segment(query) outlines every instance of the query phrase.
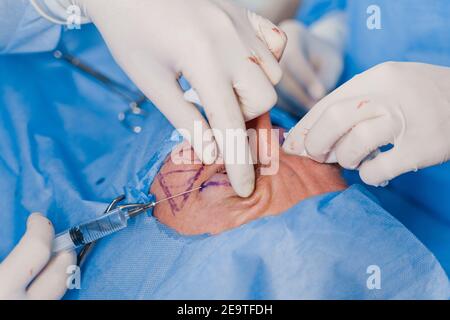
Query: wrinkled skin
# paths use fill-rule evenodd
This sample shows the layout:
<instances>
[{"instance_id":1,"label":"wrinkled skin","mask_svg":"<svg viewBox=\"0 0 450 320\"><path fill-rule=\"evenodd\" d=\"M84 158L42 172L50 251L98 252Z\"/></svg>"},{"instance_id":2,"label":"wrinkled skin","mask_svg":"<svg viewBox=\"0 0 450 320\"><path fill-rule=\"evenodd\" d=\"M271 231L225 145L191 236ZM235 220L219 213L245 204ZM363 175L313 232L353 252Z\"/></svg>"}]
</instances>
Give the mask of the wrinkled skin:
<instances>
[{"instance_id":1,"label":"wrinkled skin","mask_svg":"<svg viewBox=\"0 0 450 320\"><path fill-rule=\"evenodd\" d=\"M339 168L335 166L320 164L306 158L288 155L281 150L279 139L268 139L262 144L269 148L277 148L279 152L279 169L276 175L261 175L261 165L256 165L256 189L252 196L246 199L238 197L230 185L224 166L217 164L206 166L199 164L174 164L169 156L155 180L150 190L159 200L195 188L203 186L201 190L159 205L154 210L155 217L168 226L185 235L195 235L208 233L214 235L237 227L259 218L282 213L306 198L326 193L345 189L346 185L341 177ZM268 113L249 123L248 126L257 130L272 128Z\"/></svg>"}]
</instances>

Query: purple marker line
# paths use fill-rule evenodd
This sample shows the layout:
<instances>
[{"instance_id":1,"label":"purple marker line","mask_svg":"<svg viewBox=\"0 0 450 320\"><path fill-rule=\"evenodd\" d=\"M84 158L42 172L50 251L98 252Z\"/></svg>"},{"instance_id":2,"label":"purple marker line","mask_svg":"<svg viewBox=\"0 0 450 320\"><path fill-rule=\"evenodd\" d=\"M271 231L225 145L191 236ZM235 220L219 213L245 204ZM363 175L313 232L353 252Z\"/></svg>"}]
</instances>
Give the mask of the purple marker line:
<instances>
[{"instance_id":1,"label":"purple marker line","mask_svg":"<svg viewBox=\"0 0 450 320\"><path fill-rule=\"evenodd\" d=\"M192 189L195 183L199 178L201 174L204 170L204 168L206 167L202 166L193 177L188 180L189 186L187 189L188 190ZM184 198L182 204L183 202L183 206L186 203L190 195L191 194L187 194L182 198Z\"/></svg>"},{"instance_id":2,"label":"purple marker line","mask_svg":"<svg viewBox=\"0 0 450 320\"><path fill-rule=\"evenodd\" d=\"M197 173L198 171L198 169L191 169L187 170L175 170L167 172L163 174L165 180L168 176L170 176L175 174L188 173ZM172 184L168 185L166 182L167 187L170 188L183 188L185 185L185 183L179 184Z\"/></svg>"},{"instance_id":3,"label":"purple marker line","mask_svg":"<svg viewBox=\"0 0 450 320\"><path fill-rule=\"evenodd\" d=\"M192 190L193 186L200 176L204 169L203 166L198 169L182 170L176 170L168 172L163 174L163 173L158 174L158 180L163 190L167 197L171 197L172 195L168 186L165 178L169 175L177 173L195 172L195 175L193 177L189 178L187 183L189 184L185 191ZM175 216L181 209L186 203L189 197L189 194L185 194L179 208L177 204L174 199L168 200L173 215Z\"/></svg>"},{"instance_id":4,"label":"purple marker line","mask_svg":"<svg viewBox=\"0 0 450 320\"><path fill-rule=\"evenodd\" d=\"M171 197L172 195L170 192L170 191L166 184L165 185L164 175L160 173L159 175L158 173L158 180L166 196L167 197ZM175 215L175 212L179 210L174 200L172 199L168 201L168 202L171 208L173 215Z\"/></svg>"},{"instance_id":5,"label":"purple marker line","mask_svg":"<svg viewBox=\"0 0 450 320\"><path fill-rule=\"evenodd\" d=\"M208 182L204 182L201 186L200 192L203 192L206 188L215 186L220 187L218 186L231 187L231 183L228 181L210 181Z\"/></svg>"}]
</instances>

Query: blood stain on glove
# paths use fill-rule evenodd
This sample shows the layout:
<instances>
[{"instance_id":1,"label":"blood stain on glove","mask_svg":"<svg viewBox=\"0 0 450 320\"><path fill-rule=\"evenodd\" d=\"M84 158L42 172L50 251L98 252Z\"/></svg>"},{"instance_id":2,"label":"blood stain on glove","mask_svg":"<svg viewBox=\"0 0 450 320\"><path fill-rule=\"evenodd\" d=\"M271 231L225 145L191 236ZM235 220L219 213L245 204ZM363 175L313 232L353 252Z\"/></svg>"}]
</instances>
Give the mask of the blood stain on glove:
<instances>
[{"instance_id":1,"label":"blood stain on glove","mask_svg":"<svg viewBox=\"0 0 450 320\"><path fill-rule=\"evenodd\" d=\"M248 58L249 60L257 65L261 65L261 60L258 56L254 55L252 56L251 56Z\"/></svg>"},{"instance_id":2,"label":"blood stain on glove","mask_svg":"<svg viewBox=\"0 0 450 320\"><path fill-rule=\"evenodd\" d=\"M279 29L275 27L272 29L276 34L277 32L280 36L284 36L284 33L281 32L280 29Z\"/></svg>"},{"instance_id":3,"label":"blood stain on glove","mask_svg":"<svg viewBox=\"0 0 450 320\"><path fill-rule=\"evenodd\" d=\"M371 102L369 101L371 100L365 100L363 101L362 101L358 104L357 109L361 109L361 108Z\"/></svg>"}]
</instances>

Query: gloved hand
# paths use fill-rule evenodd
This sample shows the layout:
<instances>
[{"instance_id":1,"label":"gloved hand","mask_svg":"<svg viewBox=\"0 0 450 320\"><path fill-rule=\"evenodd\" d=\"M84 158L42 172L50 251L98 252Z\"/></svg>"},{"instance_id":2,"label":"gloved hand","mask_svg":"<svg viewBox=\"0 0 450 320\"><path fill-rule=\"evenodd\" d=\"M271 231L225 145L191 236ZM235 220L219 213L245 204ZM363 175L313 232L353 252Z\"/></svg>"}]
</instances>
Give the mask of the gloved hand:
<instances>
[{"instance_id":1,"label":"gloved hand","mask_svg":"<svg viewBox=\"0 0 450 320\"><path fill-rule=\"evenodd\" d=\"M89 17L99 29L116 60L142 91L146 94L177 129L181 129L185 139L190 142L199 158L206 164L214 163L218 155L216 143L211 138L209 144L195 138L195 124L205 131L211 127L224 136L227 129L238 129L245 133L245 120L251 120L268 111L276 104L277 96L274 86L281 80L282 71L277 60L282 56L286 42L285 34L269 21L226 0L126 0L58 0L59 3L73 3L82 7L83 17ZM231 183L238 195L246 197L253 193L255 177L252 161L248 161L244 164L236 164L229 160L229 155L239 152L252 159L246 134L238 136L239 151L228 149L237 147L232 144L219 144ZM184 100L183 93L177 81L180 75L184 76L198 93L208 118L209 124L194 105Z\"/></svg>"},{"instance_id":2,"label":"gloved hand","mask_svg":"<svg viewBox=\"0 0 450 320\"><path fill-rule=\"evenodd\" d=\"M261 15L267 18L271 21L277 24L286 19L293 18L296 13L298 8L300 4L300 0L232 0L235 2L247 8L252 11Z\"/></svg>"},{"instance_id":3,"label":"gloved hand","mask_svg":"<svg viewBox=\"0 0 450 320\"><path fill-rule=\"evenodd\" d=\"M52 258L51 257L52 242L54 237L54 231L52 225L49 220L39 214L32 214L29 218L27 224L27 231L19 243L0 265L0 300L59 299L63 296L67 289L66 282L68 275L66 272L68 267L76 264L76 258L74 253L64 252Z\"/></svg>"},{"instance_id":4,"label":"gloved hand","mask_svg":"<svg viewBox=\"0 0 450 320\"><path fill-rule=\"evenodd\" d=\"M343 70L343 50L345 42L346 29L345 20L345 13L337 12L325 17L321 20L308 28L300 22L293 20L289 20L281 23L280 28L286 33L289 40L284 54L281 60L281 64L283 69L283 77L278 87L279 92L281 97L286 97L293 101L298 102L298 106L309 109L329 92L335 88Z\"/></svg>"},{"instance_id":5,"label":"gloved hand","mask_svg":"<svg viewBox=\"0 0 450 320\"><path fill-rule=\"evenodd\" d=\"M334 152L340 165L348 169L359 169L362 180L369 185L379 186L404 173L445 162L450 159L450 68L416 63L384 63L354 78L318 103L296 127L289 134L283 147L286 152L299 155L307 155L320 162L324 162ZM377 155L372 159L366 158L380 147L389 144L395 145L392 149Z\"/></svg>"}]
</instances>

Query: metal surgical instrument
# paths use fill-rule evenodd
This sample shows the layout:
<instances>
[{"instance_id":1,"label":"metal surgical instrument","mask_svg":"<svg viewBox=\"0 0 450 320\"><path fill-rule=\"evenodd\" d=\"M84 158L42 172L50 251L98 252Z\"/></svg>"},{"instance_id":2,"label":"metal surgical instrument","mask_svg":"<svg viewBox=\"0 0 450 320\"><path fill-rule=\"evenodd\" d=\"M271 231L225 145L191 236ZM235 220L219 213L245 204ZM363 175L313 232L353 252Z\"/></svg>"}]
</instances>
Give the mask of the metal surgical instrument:
<instances>
[{"instance_id":1,"label":"metal surgical instrument","mask_svg":"<svg viewBox=\"0 0 450 320\"><path fill-rule=\"evenodd\" d=\"M128 109L118 114L118 119L125 127L138 134L143 130L142 125L145 119L148 115L147 111L144 110L144 106L148 101L147 97L142 93L136 90L132 90L126 86L114 80L103 73L86 64L78 58L68 53L62 48L54 51L53 55L55 59L64 61L68 63L79 71L87 75L101 83L104 87L125 101L129 107Z\"/></svg>"},{"instance_id":2,"label":"metal surgical instrument","mask_svg":"<svg viewBox=\"0 0 450 320\"><path fill-rule=\"evenodd\" d=\"M150 113L143 108L150 102L144 94L138 90L133 90L109 77L104 73L100 72L78 58L67 52L63 46L62 46L53 52L53 57L58 60L65 62L83 74L97 81L105 88L123 100L128 104L128 109L119 113L118 116L118 120L128 129L137 134L142 132L145 121L149 114ZM201 105L199 96L195 90L191 88L185 94L185 100L196 104Z\"/></svg>"},{"instance_id":3,"label":"metal surgical instrument","mask_svg":"<svg viewBox=\"0 0 450 320\"><path fill-rule=\"evenodd\" d=\"M70 251L89 244L100 239L126 228L128 224L129 219L133 218L155 207L159 204L173 199L182 196L186 195L198 190L202 189L202 186L155 202L140 204L132 204L120 205L111 210L106 212L104 215L73 227L57 235L53 242L53 253L57 253L63 251ZM124 197L120 197L114 200L119 202L124 199Z\"/></svg>"}]
</instances>

